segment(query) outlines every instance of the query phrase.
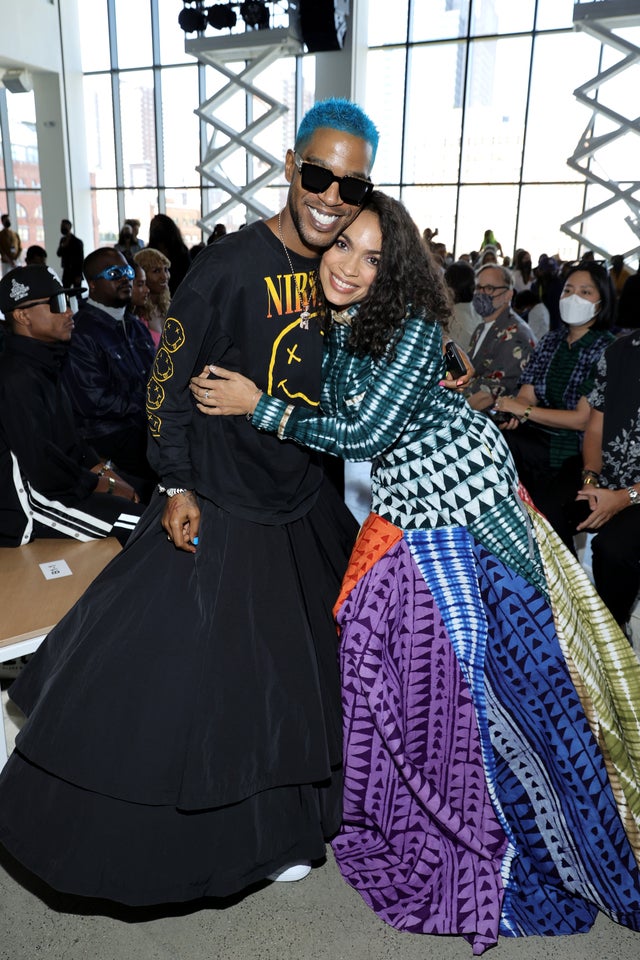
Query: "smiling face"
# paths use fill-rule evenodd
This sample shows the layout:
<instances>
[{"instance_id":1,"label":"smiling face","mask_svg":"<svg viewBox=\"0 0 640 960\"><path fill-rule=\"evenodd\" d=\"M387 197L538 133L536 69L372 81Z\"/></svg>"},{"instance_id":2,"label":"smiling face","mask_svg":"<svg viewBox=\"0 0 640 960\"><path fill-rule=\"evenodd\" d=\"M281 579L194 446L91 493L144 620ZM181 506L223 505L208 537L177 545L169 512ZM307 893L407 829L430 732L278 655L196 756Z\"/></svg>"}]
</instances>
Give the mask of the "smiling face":
<instances>
[{"instance_id":1,"label":"smiling face","mask_svg":"<svg viewBox=\"0 0 640 960\"><path fill-rule=\"evenodd\" d=\"M158 262L158 263L148 265L145 271L146 275L146 282L152 297L162 295L167 291L170 277L170 268Z\"/></svg>"},{"instance_id":2,"label":"smiling face","mask_svg":"<svg viewBox=\"0 0 640 960\"><path fill-rule=\"evenodd\" d=\"M303 188L300 174L296 166L294 152L289 150L286 157L285 174L290 185L286 212L296 230L286 229L286 244L302 255L312 255L318 251L327 249L335 239L357 216L360 207L346 203L340 198L338 182L333 181L326 190L320 193L314 193ZM328 128L318 128L301 152L301 160L327 168L337 177L350 176L367 179L371 168L371 147L365 140L348 133Z\"/></svg>"},{"instance_id":3,"label":"smiling face","mask_svg":"<svg viewBox=\"0 0 640 960\"><path fill-rule=\"evenodd\" d=\"M331 248L324 253L319 270L320 279L326 299L335 307L343 309L353 304L361 302L366 298L376 277L381 254L382 240L380 222L377 214L370 210L364 209L336 240Z\"/></svg>"}]
</instances>

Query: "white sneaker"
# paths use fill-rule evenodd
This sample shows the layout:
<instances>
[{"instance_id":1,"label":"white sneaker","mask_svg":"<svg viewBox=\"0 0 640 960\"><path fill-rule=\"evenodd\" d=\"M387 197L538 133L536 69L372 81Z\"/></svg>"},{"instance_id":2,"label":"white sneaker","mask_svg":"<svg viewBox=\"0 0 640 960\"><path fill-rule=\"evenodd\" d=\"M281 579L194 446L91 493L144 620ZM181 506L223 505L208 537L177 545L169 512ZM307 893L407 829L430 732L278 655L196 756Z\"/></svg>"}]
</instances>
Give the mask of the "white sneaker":
<instances>
[{"instance_id":1,"label":"white sneaker","mask_svg":"<svg viewBox=\"0 0 640 960\"><path fill-rule=\"evenodd\" d=\"M301 861L303 862L286 865L279 870L269 875L267 879L271 881L288 882L298 881L305 878L311 871L311 865L309 861Z\"/></svg>"}]
</instances>

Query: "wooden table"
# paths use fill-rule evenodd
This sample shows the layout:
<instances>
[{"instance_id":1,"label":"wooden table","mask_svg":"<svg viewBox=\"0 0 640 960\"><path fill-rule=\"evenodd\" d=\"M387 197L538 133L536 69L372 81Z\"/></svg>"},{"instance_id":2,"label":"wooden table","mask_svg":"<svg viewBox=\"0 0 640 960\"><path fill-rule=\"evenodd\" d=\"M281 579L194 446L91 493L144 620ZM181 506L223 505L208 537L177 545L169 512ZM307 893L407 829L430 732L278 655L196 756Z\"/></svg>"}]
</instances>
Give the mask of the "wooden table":
<instances>
[{"instance_id":1,"label":"wooden table","mask_svg":"<svg viewBox=\"0 0 640 960\"><path fill-rule=\"evenodd\" d=\"M47 634L72 606L98 574L121 549L119 542L112 537L103 539L81 542L71 539L41 539L18 548L0 548L0 664L34 652ZM55 565L64 560L72 574L46 579L40 564ZM4 720L0 726L0 770L7 759Z\"/></svg>"}]
</instances>

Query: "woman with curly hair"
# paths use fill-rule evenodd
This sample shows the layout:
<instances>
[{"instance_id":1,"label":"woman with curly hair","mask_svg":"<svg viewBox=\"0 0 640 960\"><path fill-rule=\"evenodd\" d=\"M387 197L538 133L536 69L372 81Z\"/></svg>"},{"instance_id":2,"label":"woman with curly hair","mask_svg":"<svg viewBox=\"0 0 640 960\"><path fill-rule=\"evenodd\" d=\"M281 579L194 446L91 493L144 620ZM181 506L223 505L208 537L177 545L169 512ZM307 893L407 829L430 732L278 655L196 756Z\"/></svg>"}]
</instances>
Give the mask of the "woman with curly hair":
<instances>
[{"instance_id":1,"label":"woman with curly hair","mask_svg":"<svg viewBox=\"0 0 640 960\"><path fill-rule=\"evenodd\" d=\"M144 271L148 293L142 305L136 304L136 310L137 314L147 326L157 348L171 299L169 284L171 273L171 262L165 255L155 248L146 247L134 255L134 265L138 265Z\"/></svg>"},{"instance_id":2,"label":"woman with curly hair","mask_svg":"<svg viewBox=\"0 0 640 960\"><path fill-rule=\"evenodd\" d=\"M214 380L199 376L191 384L201 413L248 415L255 428L354 460L372 459L372 512L361 529L335 610L341 636L345 782L343 824L332 845L343 876L387 923L407 931L463 935L478 955L503 935L555 935L587 931L600 910L629 927L640 928L640 801L637 790L640 741L640 668L624 637L577 564L543 518L519 494L515 469L502 435L487 417L472 410L460 395L444 388L443 323L448 313L446 293L406 209L395 200L377 192L321 259L319 277L329 306L320 411L312 411L272 397L240 374L213 367Z\"/></svg>"}]
</instances>

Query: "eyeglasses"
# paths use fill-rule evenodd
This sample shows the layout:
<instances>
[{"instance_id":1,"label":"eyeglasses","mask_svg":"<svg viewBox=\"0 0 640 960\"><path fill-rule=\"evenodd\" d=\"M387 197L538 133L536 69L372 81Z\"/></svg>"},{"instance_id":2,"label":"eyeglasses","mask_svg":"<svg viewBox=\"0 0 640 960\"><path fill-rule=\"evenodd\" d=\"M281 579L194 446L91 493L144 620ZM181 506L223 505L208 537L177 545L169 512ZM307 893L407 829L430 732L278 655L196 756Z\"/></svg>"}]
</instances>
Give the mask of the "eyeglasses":
<instances>
[{"instance_id":1,"label":"eyeglasses","mask_svg":"<svg viewBox=\"0 0 640 960\"><path fill-rule=\"evenodd\" d=\"M74 295L68 295L63 293L59 293L51 296L50 298L26 304L20 306L20 309L29 309L36 306L47 304L52 314L61 314L70 309L74 312L77 312L77 297Z\"/></svg>"},{"instance_id":2,"label":"eyeglasses","mask_svg":"<svg viewBox=\"0 0 640 960\"><path fill-rule=\"evenodd\" d=\"M127 264L128 265L116 265L104 269L99 273L90 278L94 280L103 279L110 281L114 281L122 278L126 278L130 280L134 279L135 275L135 271L133 267Z\"/></svg>"},{"instance_id":3,"label":"eyeglasses","mask_svg":"<svg viewBox=\"0 0 640 960\"><path fill-rule=\"evenodd\" d=\"M359 177L349 176L337 177L330 169L303 160L299 155L295 154L294 162L300 174L302 187L306 190L316 194L324 193L334 182L338 183L339 196L342 201L350 205L359 206L366 200L373 190L373 182Z\"/></svg>"},{"instance_id":4,"label":"eyeglasses","mask_svg":"<svg viewBox=\"0 0 640 960\"><path fill-rule=\"evenodd\" d=\"M498 290L506 290L510 288L505 285L500 286L496 286L489 284L485 285L475 285L475 293L485 293L492 297Z\"/></svg>"}]
</instances>

